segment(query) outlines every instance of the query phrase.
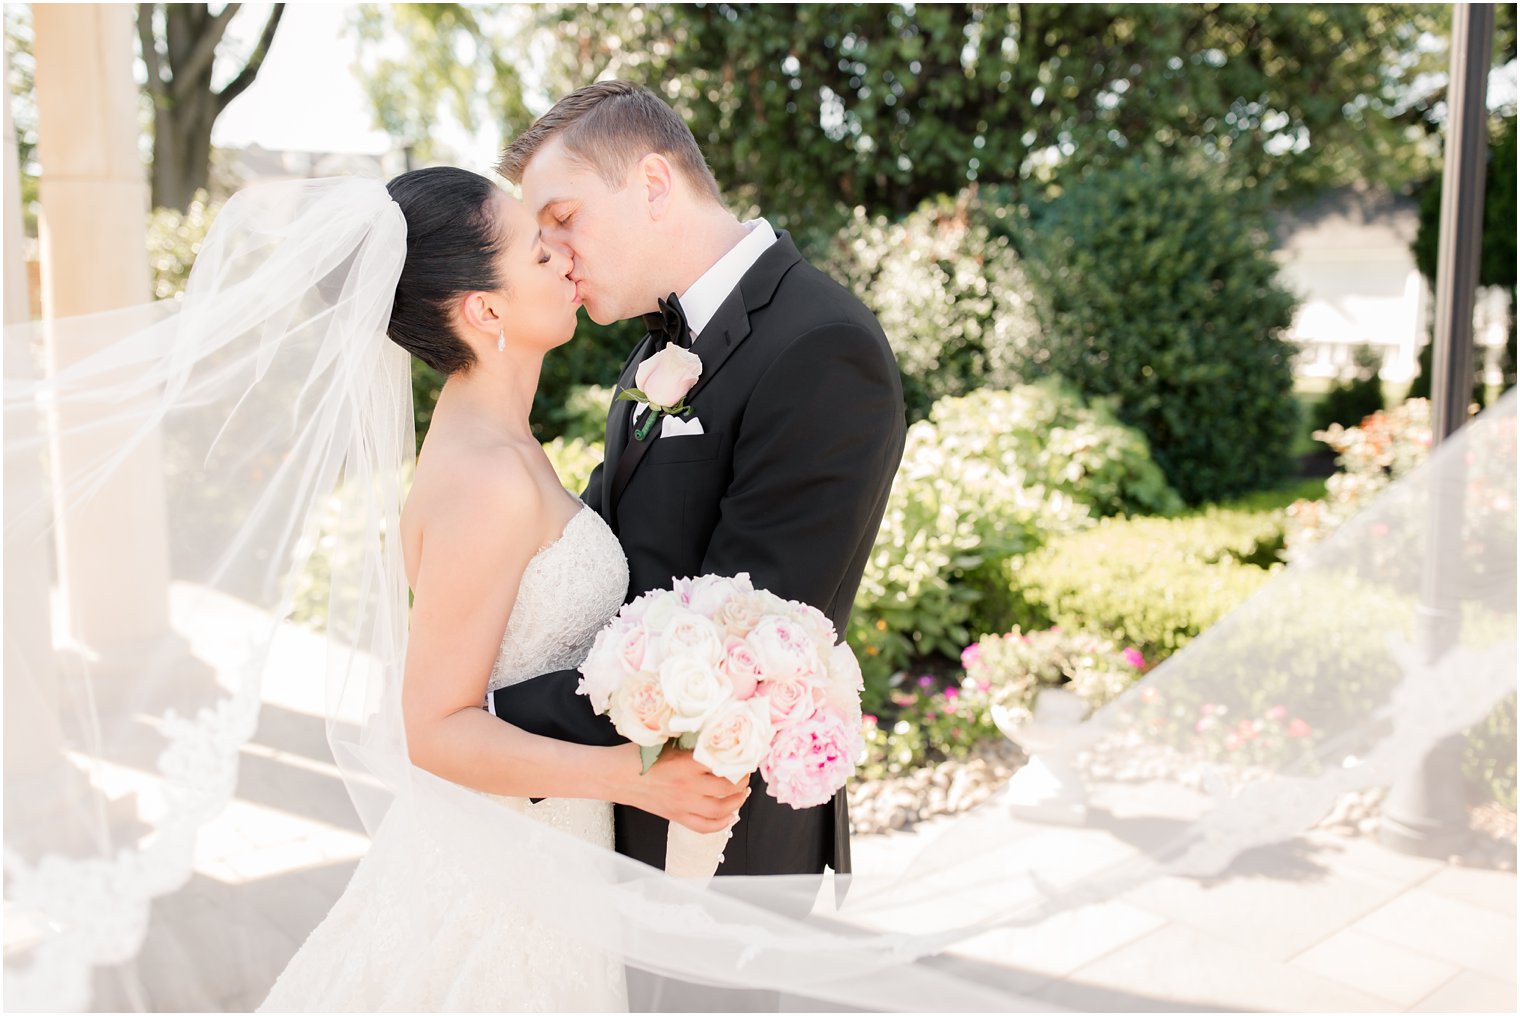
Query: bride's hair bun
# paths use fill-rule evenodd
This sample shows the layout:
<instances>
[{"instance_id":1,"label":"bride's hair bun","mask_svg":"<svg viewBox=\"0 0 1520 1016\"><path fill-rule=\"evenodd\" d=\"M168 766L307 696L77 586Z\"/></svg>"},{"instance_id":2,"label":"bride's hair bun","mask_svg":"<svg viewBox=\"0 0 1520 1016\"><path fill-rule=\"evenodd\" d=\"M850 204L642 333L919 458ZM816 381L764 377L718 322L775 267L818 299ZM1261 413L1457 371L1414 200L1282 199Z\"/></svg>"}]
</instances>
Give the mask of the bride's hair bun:
<instances>
[{"instance_id":1,"label":"bride's hair bun","mask_svg":"<svg viewBox=\"0 0 1520 1016\"><path fill-rule=\"evenodd\" d=\"M387 191L400 208L407 223L406 253L387 330L390 338L444 376L467 370L477 359L471 349L455 332L452 310L456 298L467 292L501 288L495 261L505 242L493 211L492 200L500 191L490 180L478 174L452 167L432 167L407 172L389 181Z\"/></svg>"}]
</instances>

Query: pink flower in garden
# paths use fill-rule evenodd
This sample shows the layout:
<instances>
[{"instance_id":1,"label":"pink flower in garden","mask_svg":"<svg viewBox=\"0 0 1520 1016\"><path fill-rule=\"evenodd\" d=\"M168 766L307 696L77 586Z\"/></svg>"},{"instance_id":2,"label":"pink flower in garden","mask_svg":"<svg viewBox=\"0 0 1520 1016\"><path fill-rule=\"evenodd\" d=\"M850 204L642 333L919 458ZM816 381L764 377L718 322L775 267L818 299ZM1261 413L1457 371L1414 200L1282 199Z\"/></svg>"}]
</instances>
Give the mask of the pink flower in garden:
<instances>
[{"instance_id":1,"label":"pink flower in garden","mask_svg":"<svg viewBox=\"0 0 1520 1016\"><path fill-rule=\"evenodd\" d=\"M956 703L953 701L946 701L944 708L945 713L949 715L955 715L957 710Z\"/></svg>"},{"instance_id":2,"label":"pink flower in garden","mask_svg":"<svg viewBox=\"0 0 1520 1016\"><path fill-rule=\"evenodd\" d=\"M1266 710L1264 717L1269 720L1281 720L1286 714L1286 708L1281 705L1275 705Z\"/></svg>"},{"instance_id":3,"label":"pink flower in garden","mask_svg":"<svg viewBox=\"0 0 1520 1016\"><path fill-rule=\"evenodd\" d=\"M1136 647L1128 647L1123 652L1123 657L1131 666L1137 669L1145 669L1146 663L1143 655Z\"/></svg>"},{"instance_id":4,"label":"pink flower in garden","mask_svg":"<svg viewBox=\"0 0 1520 1016\"><path fill-rule=\"evenodd\" d=\"M1253 722L1248 720L1242 720L1237 726L1237 733L1240 739L1244 741L1248 741L1253 739L1257 736L1258 732L1257 728Z\"/></svg>"},{"instance_id":5,"label":"pink flower in garden","mask_svg":"<svg viewBox=\"0 0 1520 1016\"><path fill-rule=\"evenodd\" d=\"M919 687L927 689L933 686L933 678L928 675L924 675L919 677L917 682Z\"/></svg>"},{"instance_id":6,"label":"pink flower in garden","mask_svg":"<svg viewBox=\"0 0 1520 1016\"><path fill-rule=\"evenodd\" d=\"M864 714L862 718L864 722L873 726L877 725L879 721L877 716L872 714Z\"/></svg>"},{"instance_id":7,"label":"pink flower in garden","mask_svg":"<svg viewBox=\"0 0 1520 1016\"><path fill-rule=\"evenodd\" d=\"M945 689L943 693L947 699L954 699L958 697L959 693L959 689L953 686L950 686Z\"/></svg>"},{"instance_id":8,"label":"pink flower in garden","mask_svg":"<svg viewBox=\"0 0 1520 1016\"><path fill-rule=\"evenodd\" d=\"M992 686L990 680L984 679L979 679L975 682L979 691L985 692L990 691Z\"/></svg>"},{"instance_id":9,"label":"pink flower in garden","mask_svg":"<svg viewBox=\"0 0 1520 1016\"><path fill-rule=\"evenodd\" d=\"M1298 738L1307 736L1311 731L1311 726L1300 718L1294 718L1289 724L1286 731L1287 736L1293 738Z\"/></svg>"},{"instance_id":10,"label":"pink flower in garden","mask_svg":"<svg viewBox=\"0 0 1520 1016\"><path fill-rule=\"evenodd\" d=\"M961 655L961 660L963 668L969 669L978 663L981 655L981 647L980 643L975 643L964 648Z\"/></svg>"}]
</instances>

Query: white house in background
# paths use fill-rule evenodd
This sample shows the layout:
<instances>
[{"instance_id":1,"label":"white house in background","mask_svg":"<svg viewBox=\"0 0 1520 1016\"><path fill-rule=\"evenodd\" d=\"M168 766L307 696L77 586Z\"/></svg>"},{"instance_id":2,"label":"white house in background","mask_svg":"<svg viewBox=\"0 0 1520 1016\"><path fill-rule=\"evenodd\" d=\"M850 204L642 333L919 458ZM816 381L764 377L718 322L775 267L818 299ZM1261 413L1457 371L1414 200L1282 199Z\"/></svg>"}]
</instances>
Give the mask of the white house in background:
<instances>
[{"instance_id":1,"label":"white house in background","mask_svg":"<svg viewBox=\"0 0 1520 1016\"><path fill-rule=\"evenodd\" d=\"M1342 187L1274 218L1274 232L1282 279L1302 300L1288 335L1301 349L1294 371L1302 377L1333 378L1350 373L1358 347L1370 347L1379 352L1383 380L1404 383L1415 376L1419 351L1429 336L1434 301L1431 291L1416 267L1410 247L1418 227L1418 209L1415 200L1385 192ZM1506 337L1505 294L1498 290L1480 290L1475 313L1475 336L1484 348L1491 374Z\"/></svg>"}]
</instances>

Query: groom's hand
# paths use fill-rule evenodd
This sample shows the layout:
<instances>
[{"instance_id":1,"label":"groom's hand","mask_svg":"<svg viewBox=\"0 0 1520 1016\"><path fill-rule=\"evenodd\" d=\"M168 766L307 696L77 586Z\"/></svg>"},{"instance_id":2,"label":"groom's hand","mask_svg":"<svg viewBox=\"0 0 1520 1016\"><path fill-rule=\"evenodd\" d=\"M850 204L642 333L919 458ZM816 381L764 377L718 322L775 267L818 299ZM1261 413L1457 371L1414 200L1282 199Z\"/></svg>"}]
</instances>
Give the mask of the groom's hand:
<instances>
[{"instance_id":1,"label":"groom's hand","mask_svg":"<svg viewBox=\"0 0 1520 1016\"><path fill-rule=\"evenodd\" d=\"M683 825L697 832L716 832L729 828L737 811L751 793L747 779L737 783L715 775L694 759L691 751L666 749L647 773L640 774L637 750L629 752L632 761L631 778L625 782L626 791L617 803L631 805L649 813Z\"/></svg>"}]
</instances>

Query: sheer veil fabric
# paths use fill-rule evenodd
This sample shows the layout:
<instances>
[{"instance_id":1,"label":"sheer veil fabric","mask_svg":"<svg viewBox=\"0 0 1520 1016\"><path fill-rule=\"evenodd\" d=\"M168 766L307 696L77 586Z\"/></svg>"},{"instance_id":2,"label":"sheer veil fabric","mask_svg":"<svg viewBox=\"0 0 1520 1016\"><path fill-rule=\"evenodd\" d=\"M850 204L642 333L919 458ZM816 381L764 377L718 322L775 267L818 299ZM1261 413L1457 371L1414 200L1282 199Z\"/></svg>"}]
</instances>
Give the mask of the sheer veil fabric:
<instances>
[{"instance_id":1,"label":"sheer veil fabric","mask_svg":"<svg viewBox=\"0 0 1520 1016\"><path fill-rule=\"evenodd\" d=\"M1398 784L1423 764L1438 793L1460 801L1473 772L1514 757L1513 733L1470 740L1456 765L1427 765L1431 751L1513 702L1515 673L1515 396L1507 396L1240 608L1075 730L1054 751L1076 775L1091 805L1089 849L1073 852L1067 828L1015 815L998 799L941 826L921 851L857 872L840 904L828 878L722 878L705 890L585 843L408 765L398 710L408 599L395 532L414 452L408 358L383 335L405 247L405 222L380 183L339 179L274 184L242 191L221 212L180 302L7 330L5 396L5 865L7 1006L19 1009L81 1009L101 1004L102 971L117 971L134 1006L165 1007L171 974L132 966L149 932L175 938L175 900L191 890L198 832L248 786L248 751L268 689L288 674L282 643L298 613L320 658L327 737L349 799L327 801L373 832L391 809L426 828L445 828L481 894L499 893L566 934L631 966L717 989L766 987L818 1004L884 1011L1050 1009L1066 971L1032 970L1020 949L1074 914L1172 876L1221 880L1242 868L1302 875L1308 831L1347 793ZM89 628L88 601L163 600L165 621L123 634ZM165 548L157 568L122 569L105 547L135 539ZM51 374L38 365L48 349L96 350ZM1177 977L1157 970L1148 999L1174 1001ZM252 949L222 963L279 970ZM1332 932L1336 911L1294 915ZM80 529L105 525L113 537L90 544ZM1290 737L1260 718L1295 719ZM796 900L816 900L811 916L799 920ZM227 1004L210 983L204 1001Z\"/></svg>"}]
</instances>

